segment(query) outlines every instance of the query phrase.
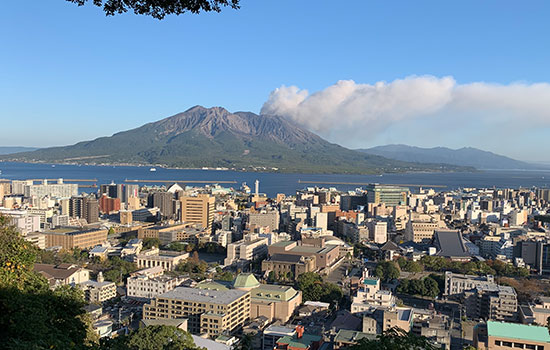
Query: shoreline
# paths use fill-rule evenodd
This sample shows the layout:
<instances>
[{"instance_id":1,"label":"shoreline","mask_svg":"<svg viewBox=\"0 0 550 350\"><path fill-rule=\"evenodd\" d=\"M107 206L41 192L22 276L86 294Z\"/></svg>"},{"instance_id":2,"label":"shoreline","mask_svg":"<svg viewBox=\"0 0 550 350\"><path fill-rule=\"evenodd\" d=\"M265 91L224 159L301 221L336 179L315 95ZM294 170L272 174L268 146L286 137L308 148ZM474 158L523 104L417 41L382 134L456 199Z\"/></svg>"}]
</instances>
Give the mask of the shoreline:
<instances>
[{"instance_id":1,"label":"shoreline","mask_svg":"<svg viewBox=\"0 0 550 350\"><path fill-rule=\"evenodd\" d=\"M461 170L418 170L386 172L344 172L332 171L328 172L302 171L286 171L280 168L272 167L271 169L262 166L247 168L208 167L174 167L163 164L129 163L98 163L51 161L39 161L4 159L0 159L0 163L13 163L34 164L57 165L87 166L108 167L143 167L158 168L170 170L191 170L214 171L230 171L243 173L248 172L278 174L293 174L316 175L355 175L378 176L394 174L427 174L450 173L472 173L483 172L483 170L473 168Z\"/></svg>"}]
</instances>

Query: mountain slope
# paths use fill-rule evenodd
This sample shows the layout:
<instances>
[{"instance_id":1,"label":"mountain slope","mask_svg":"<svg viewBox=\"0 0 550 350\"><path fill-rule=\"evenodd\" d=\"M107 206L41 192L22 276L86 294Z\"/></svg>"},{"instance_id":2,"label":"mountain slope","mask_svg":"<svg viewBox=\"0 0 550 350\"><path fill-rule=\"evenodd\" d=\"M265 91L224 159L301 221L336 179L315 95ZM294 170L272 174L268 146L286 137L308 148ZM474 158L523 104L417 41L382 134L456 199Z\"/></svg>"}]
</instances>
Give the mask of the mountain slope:
<instances>
[{"instance_id":1,"label":"mountain slope","mask_svg":"<svg viewBox=\"0 0 550 350\"><path fill-rule=\"evenodd\" d=\"M0 155L12 154L17 153L24 152L28 152L36 150L37 148L32 147L28 147L4 146L0 146Z\"/></svg>"},{"instance_id":2,"label":"mountain slope","mask_svg":"<svg viewBox=\"0 0 550 350\"><path fill-rule=\"evenodd\" d=\"M379 146L367 149L363 149L357 150L368 154L382 156L391 159L422 163L443 163L461 166L467 166L474 167L478 169L532 169L541 167L490 152L468 147L457 149L452 149L444 147L425 148L403 145L387 145L385 146Z\"/></svg>"},{"instance_id":3,"label":"mountain slope","mask_svg":"<svg viewBox=\"0 0 550 350\"><path fill-rule=\"evenodd\" d=\"M248 112L231 113L221 107L207 108L196 106L182 113L130 130L117 133L110 137L103 137L90 141L81 142L71 146L49 148L2 158L11 160L92 163L158 164L173 167L224 167L238 169L265 169L277 168L281 171L292 172L374 173L419 170L465 170L460 167L440 165L423 165L391 160L378 156L356 152L328 142L282 117L261 115Z\"/></svg>"}]
</instances>

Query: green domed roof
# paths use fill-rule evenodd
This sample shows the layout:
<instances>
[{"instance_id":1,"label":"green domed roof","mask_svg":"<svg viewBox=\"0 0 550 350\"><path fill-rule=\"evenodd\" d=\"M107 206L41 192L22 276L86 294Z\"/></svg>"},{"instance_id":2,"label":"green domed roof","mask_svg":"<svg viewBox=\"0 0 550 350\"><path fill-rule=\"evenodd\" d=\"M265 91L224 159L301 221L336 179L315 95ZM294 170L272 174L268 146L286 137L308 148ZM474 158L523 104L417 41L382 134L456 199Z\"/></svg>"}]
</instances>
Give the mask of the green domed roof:
<instances>
[{"instance_id":1,"label":"green domed roof","mask_svg":"<svg viewBox=\"0 0 550 350\"><path fill-rule=\"evenodd\" d=\"M234 282L233 284L234 288L255 288L260 286L260 284L253 274L251 273L241 273L236 277Z\"/></svg>"}]
</instances>

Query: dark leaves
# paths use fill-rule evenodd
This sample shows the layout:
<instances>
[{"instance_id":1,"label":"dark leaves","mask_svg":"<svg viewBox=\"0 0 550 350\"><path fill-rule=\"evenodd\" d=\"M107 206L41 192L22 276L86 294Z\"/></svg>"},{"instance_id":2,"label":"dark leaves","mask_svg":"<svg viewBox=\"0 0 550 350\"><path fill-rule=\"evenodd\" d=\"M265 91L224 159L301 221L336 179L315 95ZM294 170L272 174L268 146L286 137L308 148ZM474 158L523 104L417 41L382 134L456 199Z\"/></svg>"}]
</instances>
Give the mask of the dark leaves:
<instances>
[{"instance_id":1,"label":"dark leaves","mask_svg":"<svg viewBox=\"0 0 550 350\"><path fill-rule=\"evenodd\" d=\"M159 20L164 18L165 16L173 14L178 15L188 12L196 14L203 12L220 12L223 7L229 7L235 9L239 9L239 0L92 0L93 4L99 7L102 7L107 16L111 16L129 11L133 11L136 14L150 16ZM81 6L85 4L89 0L66 0Z\"/></svg>"}]
</instances>

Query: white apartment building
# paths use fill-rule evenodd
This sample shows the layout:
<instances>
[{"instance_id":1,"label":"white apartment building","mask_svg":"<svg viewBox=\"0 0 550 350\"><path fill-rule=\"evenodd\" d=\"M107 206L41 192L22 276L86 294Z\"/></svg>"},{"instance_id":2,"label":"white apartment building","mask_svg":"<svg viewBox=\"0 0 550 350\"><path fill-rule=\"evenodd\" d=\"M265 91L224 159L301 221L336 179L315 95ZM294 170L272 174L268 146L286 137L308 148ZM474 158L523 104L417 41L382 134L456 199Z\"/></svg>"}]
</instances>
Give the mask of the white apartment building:
<instances>
[{"instance_id":1,"label":"white apartment building","mask_svg":"<svg viewBox=\"0 0 550 350\"><path fill-rule=\"evenodd\" d=\"M230 243L232 242L232 231L228 230L217 230L214 236L214 241L223 247L225 247Z\"/></svg>"},{"instance_id":2,"label":"white apartment building","mask_svg":"<svg viewBox=\"0 0 550 350\"><path fill-rule=\"evenodd\" d=\"M132 274L127 280L127 296L137 298L145 298L149 299L174 289L183 282L183 278L163 275L164 270L161 266L138 271Z\"/></svg>"},{"instance_id":3,"label":"white apartment building","mask_svg":"<svg viewBox=\"0 0 550 350\"><path fill-rule=\"evenodd\" d=\"M52 184L48 184L46 180L44 180L43 184L33 184L24 186L24 197L36 197L41 198L47 196L51 198L64 198L76 196L78 195L78 184L64 184L60 178L59 183Z\"/></svg>"},{"instance_id":4,"label":"white apartment building","mask_svg":"<svg viewBox=\"0 0 550 350\"><path fill-rule=\"evenodd\" d=\"M15 195L24 195L25 191L25 186L28 186L33 185L33 180L13 180L11 183L11 193Z\"/></svg>"},{"instance_id":5,"label":"white apartment building","mask_svg":"<svg viewBox=\"0 0 550 350\"><path fill-rule=\"evenodd\" d=\"M111 299L116 297L116 286L115 282L105 281L102 272L98 272L97 281L89 280L80 284L81 289L84 291L85 300L89 303L100 303Z\"/></svg>"},{"instance_id":6,"label":"white apartment building","mask_svg":"<svg viewBox=\"0 0 550 350\"><path fill-rule=\"evenodd\" d=\"M352 298L351 313L363 313L378 307L395 307L395 298L389 290L380 290L380 279L375 277L370 276L368 269L365 269L361 280L361 284L356 295Z\"/></svg>"},{"instance_id":7,"label":"white apartment building","mask_svg":"<svg viewBox=\"0 0 550 350\"><path fill-rule=\"evenodd\" d=\"M368 226L369 230L369 236L370 240L377 244L383 244L387 242L388 235L387 230L387 222L381 221L371 221L373 222L369 222Z\"/></svg>"},{"instance_id":8,"label":"white apartment building","mask_svg":"<svg viewBox=\"0 0 550 350\"><path fill-rule=\"evenodd\" d=\"M30 215L28 211L24 210L9 210L0 208L0 214L10 217L11 221L11 224L15 226L18 231L24 236L31 232L36 232L40 231L40 222L41 224L40 216L34 215Z\"/></svg>"},{"instance_id":9,"label":"white apartment building","mask_svg":"<svg viewBox=\"0 0 550 350\"><path fill-rule=\"evenodd\" d=\"M227 256L224 262L225 266L230 265L239 261L251 261L259 257L267 255L268 238L261 238L256 234L251 234L246 236L243 240L233 243L227 245Z\"/></svg>"},{"instance_id":10,"label":"white apartment building","mask_svg":"<svg viewBox=\"0 0 550 350\"><path fill-rule=\"evenodd\" d=\"M138 268L147 268L159 266L166 270L170 271L174 269L179 263L183 261L189 257L189 253L184 253L173 251L162 251L157 248L151 248L153 249L146 250L137 255L137 262Z\"/></svg>"}]
</instances>

